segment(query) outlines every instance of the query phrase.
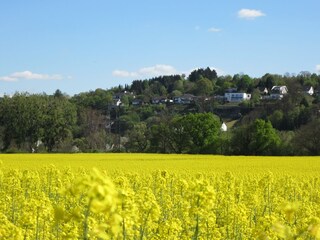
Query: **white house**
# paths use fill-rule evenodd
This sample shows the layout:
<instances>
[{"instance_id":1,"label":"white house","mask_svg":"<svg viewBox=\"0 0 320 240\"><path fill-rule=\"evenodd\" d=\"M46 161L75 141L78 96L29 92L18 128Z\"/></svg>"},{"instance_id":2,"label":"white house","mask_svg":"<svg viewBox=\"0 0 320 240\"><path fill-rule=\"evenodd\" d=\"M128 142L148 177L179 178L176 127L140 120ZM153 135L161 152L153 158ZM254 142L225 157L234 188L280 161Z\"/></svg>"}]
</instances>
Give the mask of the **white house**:
<instances>
[{"instance_id":1,"label":"white house","mask_svg":"<svg viewBox=\"0 0 320 240\"><path fill-rule=\"evenodd\" d=\"M304 93L311 95L315 94L314 93L314 89L311 85L311 87L305 87L304 89Z\"/></svg>"},{"instance_id":2,"label":"white house","mask_svg":"<svg viewBox=\"0 0 320 240\"><path fill-rule=\"evenodd\" d=\"M267 95L269 92L267 88L264 88L264 90L262 92L263 95Z\"/></svg>"},{"instance_id":3,"label":"white house","mask_svg":"<svg viewBox=\"0 0 320 240\"><path fill-rule=\"evenodd\" d=\"M222 132L226 132L227 130L227 125L223 122L220 129Z\"/></svg>"},{"instance_id":4,"label":"white house","mask_svg":"<svg viewBox=\"0 0 320 240\"><path fill-rule=\"evenodd\" d=\"M287 94L288 92L288 90L286 86L273 86L271 90L271 93L276 93L280 94L284 95L282 94Z\"/></svg>"},{"instance_id":5,"label":"white house","mask_svg":"<svg viewBox=\"0 0 320 240\"><path fill-rule=\"evenodd\" d=\"M270 99L282 99L284 95L288 93L288 90L286 86L273 86L271 90Z\"/></svg>"},{"instance_id":6,"label":"white house","mask_svg":"<svg viewBox=\"0 0 320 240\"><path fill-rule=\"evenodd\" d=\"M231 102L241 102L246 100L250 100L251 98L251 94L245 93L233 93L227 92L226 91L225 96L226 101Z\"/></svg>"},{"instance_id":7,"label":"white house","mask_svg":"<svg viewBox=\"0 0 320 240\"><path fill-rule=\"evenodd\" d=\"M122 105L122 103L120 99L113 99L112 104L108 106L110 110L111 109L114 109Z\"/></svg>"}]
</instances>

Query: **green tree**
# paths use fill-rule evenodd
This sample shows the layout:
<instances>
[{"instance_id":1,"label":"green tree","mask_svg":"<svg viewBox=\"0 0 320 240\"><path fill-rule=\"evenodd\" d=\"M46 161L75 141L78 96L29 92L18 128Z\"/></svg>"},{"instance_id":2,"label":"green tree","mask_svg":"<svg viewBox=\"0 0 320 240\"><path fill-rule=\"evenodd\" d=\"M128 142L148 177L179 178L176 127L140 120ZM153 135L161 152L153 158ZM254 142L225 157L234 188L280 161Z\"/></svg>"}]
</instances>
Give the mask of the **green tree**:
<instances>
[{"instance_id":1,"label":"green tree","mask_svg":"<svg viewBox=\"0 0 320 240\"><path fill-rule=\"evenodd\" d=\"M149 146L149 138L148 134L149 134L147 126L144 122L140 122L140 123L135 124L132 130L128 133L129 140L126 145L127 151L132 152L139 152L141 153L146 151Z\"/></svg>"},{"instance_id":2,"label":"green tree","mask_svg":"<svg viewBox=\"0 0 320 240\"><path fill-rule=\"evenodd\" d=\"M50 98L48 104L46 111L44 124L43 129L44 127L44 134L42 140L48 152L52 152L55 147L60 144L66 139L72 137L72 131L76 122L77 116L76 109L75 105L71 103L68 99L64 98Z\"/></svg>"},{"instance_id":3,"label":"green tree","mask_svg":"<svg viewBox=\"0 0 320 240\"><path fill-rule=\"evenodd\" d=\"M27 93L17 93L11 97L4 97L0 104L0 112L1 114L0 121L3 128L3 147L6 151L14 141L18 148L22 150L26 150L31 151L36 148L36 142L42 137L43 129L44 118L47 105L47 96L43 95L30 95ZM27 149L23 149L25 144Z\"/></svg>"},{"instance_id":4,"label":"green tree","mask_svg":"<svg viewBox=\"0 0 320 240\"><path fill-rule=\"evenodd\" d=\"M166 90L164 86L159 82L158 81L154 81L150 86L151 92L152 90L152 95L163 96L161 95L166 94Z\"/></svg>"},{"instance_id":5,"label":"green tree","mask_svg":"<svg viewBox=\"0 0 320 240\"><path fill-rule=\"evenodd\" d=\"M280 144L280 138L276 131L273 127L270 121L266 121L261 119L256 119L252 124L240 127L234 131L231 142L233 151L234 154L239 155L237 154L244 155L271 155L278 154L278 148Z\"/></svg>"},{"instance_id":6,"label":"green tree","mask_svg":"<svg viewBox=\"0 0 320 240\"><path fill-rule=\"evenodd\" d=\"M270 121L265 121L261 119L257 119L252 125L249 130L252 132L252 137L248 147L254 155L273 155L277 150L277 148L280 144L280 138L278 135L276 131L273 127Z\"/></svg>"},{"instance_id":7,"label":"green tree","mask_svg":"<svg viewBox=\"0 0 320 240\"><path fill-rule=\"evenodd\" d=\"M203 68L197 69L195 70L190 73L189 77L189 81L194 82L196 82L202 78L200 77L206 78L212 81L216 79L217 79L217 74L215 70L214 69L212 70L208 67L205 69L201 69Z\"/></svg>"},{"instance_id":8,"label":"green tree","mask_svg":"<svg viewBox=\"0 0 320 240\"><path fill-rule=\"evenodd\" d=\"M145 88L145 86L142 80L134 80L131 85L131 86L130 90L134 92L136 93L134 94L140 95L142 94Z\"/></svg>"},{"instance_id":9,"label":"green tree","mask_svg":"<svg viewBox=\"0 0 320 240\"><path fill-rule=\"evenodd\" d=\"M188 137L186 140L189 138L191 139L191 145L189 145L189 152L194 153L208 153L212 152L212 153L216 151L216 146L220 131L220 126L221 124L219 118L211 113L198 113L194 114L189 114L184 116L180 119L182 127L185 130Z\"/></svg>"},{"instance_id":10,"label":"green tree","mask_svg":"<svg viewBox=\"0 0 320 240\"><path fill-rule=\"evenodd\" d=\"M190 151L190 146L192 146L192 142L190 134L187 129L185 125L184 121L182 121L182 117L178 116L172 119L169 125L169 130L170 134L168 136L168 142L173 152L178 153L185 153L189 151Z\"/></svg>"},{"instance_id":11,"label":"green tree","mask_svg":"<svg viewBox=\"0 0 320 240\"><path fill-rule=\"evenodd\" d=\"M106 124L107 120L105 115L103 115L101 111L88 107L79 107L78 110L77 125L74 129L73 134L75 145L82 151L104 151L107 143L106 140Z\"/></svg>"},{"instance_id":12,"label":"green tree","mask_svg":"<svg viewBox=\"0 0 320 240\"><path fill-rule=\"evenodd\" d=\"M130 97L126 95L123 95L121 98L121 104L127 106L129 105L130 101L131 101L133 100L128 98Z\"/></svg>"},{"instance_id":13,"label":"green tree","mask_svg":"<svg viewBox=\"0 0 320 240\"><path fill-rule=\"evenodd\" d=\"M151 129L150 146L151 144L150 148L152 152L169 153L171 152L171 148L170 143L169 144L170 139L169 137L171 133L169 128L168 123L160 122L159 123L152 125Z\"/></svg>"},{"instance_id":14,"label":"green tree","mask_svg":"<svg viewBox=\"0 0 320 240\"><path fill-rule=\"evenodd\" d=\"M240 75L240 77L238 77L236 81L236 85L238 89L238 91L247 92L251 92L253 88L253 83L254 83L252 79L247 75Z\"/></svg>"},{"instance_id":15,"label":"green tree","mask_svg":"<svg viewBox=\"0 0 320 240\"><path fill-rule=\"evenodd\" d=\"M16 125L18 119L17 118L17 107L15 101L16 94L11 98L7 96L5 96L1 99L0 104L1 102L0 109L0 120L3 130L2 134L3 148L2 150L7 150L10 146L11 143L15 137L16 131L17 130Z\"/></svg>"},{"instance_id":16,"label":"green tree","mask_svg":"<svg viewBox=\"0 0 320 240\"><path fill-rule=\"evenodd\" d=\"M81 106L84 107L91 107L92 109L96 109L101 110L105 112L108 110L108 106L112 104L112 92L98 88L94 91L87 92L78 94L72 97L71 101L79 107Z\"/></svg>"},{"instance_id":17,"label":"green tree","mask_svg":"<svg viewBox=\"0 0 320 240\"><path fill-rule=\"evenodd\" d=\"M201 77L201 79L200 80L196 82L195 90L194 92L195 94L200 96L205 95L209 95L213 90L213 85L211 81L209 79Z\"/></svg>"},{"instance_id":18,"label":"green tree","mask_svg":"<svg viewBox=\"0 0 320 240\"><path fill-rule=\"evenodd\" d=\"M194 82L188 81L184 81L184 92L182 93L190 93L194 91L195 87L196 84Z\"/></svg>"},{"instance_id":19,"label":"green tree","mask_svg":"<svg viewBox=\"0 0 320 240\"><path fill-rule=\"evenodd\" d=\"M279 147L279 152L278 150L279 155L288 156L294 155L295 149L294 151L293 139L295 135L295 132L291 131L280 131L279 134L280 140L281 138L281 143Z\"/></svg>"},{"instance_id":20,"label":"green tree","mask_svg":"<svg viewBox=\"0 0 320 240\"><path fill-rule=\"evenodd\" d=\"M232 81L232 77L229 75L225 75L227 76L219 76L219 77L216 82L216 85L214 90L216 94L223 95L224 95L226 89L233 87L234 87L234 83Z\"/></svg>"},{"instance_id":21,"label":"green tree","mask_svg":"<svg viewBox=\"0 0 320 240\"><path fill-rule=\"evenodd\" d=\"M250 104L252 107L260 103L260 101L261 95L259 90L258 89L254 89L252 92L251 97Z\"/></svg>"},{"instance_id":22,"label":"green tree","mask_svg":"<svg viewBox=\"0 0 320 240\"><path fill-rule=\"evenodd\" d=\"M251 134L249 130L249 125L243 125L236 128L232 131L231 142L230 140L231 150L232 154L237 155L253 155L248 147L248 146L251 140Z\"/></svg>"},{"instance_id":23,"label":"green tree","mask_svg":"<svg viewBox=\"0 0 320 240\"><path fill-rule=\"evenodd\" d=\"M320 155L320 119L318 118L301 127L297 132L293 140L294 147L295 151L296 154L303 155L316 155L314 156Z\"/></svg>"},{"instance_id":24,"label":"green tree","mask_svg":"<svg viewBox=\"0 0 320 240\"><path fill-rule=\"evenodd\" d=\"M272 75L268 73L266 74L265 74L262 78L260 82L261 82L261 87L265 87L266 88L270 91L271 90L273 86L278 85L275 83L277 83L275 75Z\"/></svg>"},{"instance_id":25,"label":"green tree","mask_svg":"<svg viewBox=\"0 0 320 240\"><path fill-rule=\"evenodd\" d=\"M178 80L174 82L176 83L174 83L172 91L180 91L180 92L184 91L184 81L181 79Z\"/></svg>"},{"instance_id":26,"label":"green tree","mask_svg":"<svg viewBox=\"0 0 320 240\"><path fill-rule=\"evenodd\" d=\"M277 110L275 110L269 117L269 119L274 127L279 130L282 128L283 121L284 115L283 111L279 109Z\"/></svg>"},{"instance_id":27,"label":"green tree","mask_svg":"<svg viewBox=\"0 0 320 240\"><path fill-rule=\"evenodd\" d=\"M45 114L43 113L46 111L46 107L48 102L48 96L44 95L31 95L28 99L29 105L28 103L29 107L28 113L29 112L27 127L27 137L26 139L28 143L29 147L31 151L37 150L38 146L37 145L38 140L40 140L43 135L44 129Z\"/></svg>"},{"instance_id":28,"label":"green tree","mask_svg":"<svg viewBox=\"0 0 320 240\"><path fill-rule=\"evenodd\" d=\"M171 97L181 96L182 94L182 92L178 90L176 90L172 91L172 93L170 94L170 98Z\"/></svg>"}]
</instances>

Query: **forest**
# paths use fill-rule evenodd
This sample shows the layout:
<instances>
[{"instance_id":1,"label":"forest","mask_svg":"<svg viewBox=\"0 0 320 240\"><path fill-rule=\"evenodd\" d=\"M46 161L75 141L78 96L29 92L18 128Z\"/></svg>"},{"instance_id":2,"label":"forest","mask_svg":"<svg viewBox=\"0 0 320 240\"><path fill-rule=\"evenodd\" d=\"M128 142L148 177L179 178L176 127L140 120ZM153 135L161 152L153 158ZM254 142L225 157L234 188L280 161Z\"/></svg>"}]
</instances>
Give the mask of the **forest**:
<instances>
[{"instance_id":1,"label":"forest","mask_svg":"<svg viewBox=\"0 0 320 240\"><path fill-rule=\"evenodd\" d=\"M261 77L255 78L242 74L218 76L215 70L208 68L201 68L191 72L189 76L183 75L162 76L143 80L134 80L130 85L118 86L108 89L101 88L69 96L58 89L54 94L32 94L25 92L18 92L11 96L5 95L0 98L0 148L2 153L32 152L36 153L51 152L119 152L164 153L210 154L233 155L320 155L320 75L314 74L304 71L297 74L288 74L280 75L267 73ZM226 101L225 92L246 93L251 98L234 102ZM280 97L273 98L272 92L275 86L285 86L288 92ZM312 87L313 93L307 92Z\"/></svg>"}]
</instances>

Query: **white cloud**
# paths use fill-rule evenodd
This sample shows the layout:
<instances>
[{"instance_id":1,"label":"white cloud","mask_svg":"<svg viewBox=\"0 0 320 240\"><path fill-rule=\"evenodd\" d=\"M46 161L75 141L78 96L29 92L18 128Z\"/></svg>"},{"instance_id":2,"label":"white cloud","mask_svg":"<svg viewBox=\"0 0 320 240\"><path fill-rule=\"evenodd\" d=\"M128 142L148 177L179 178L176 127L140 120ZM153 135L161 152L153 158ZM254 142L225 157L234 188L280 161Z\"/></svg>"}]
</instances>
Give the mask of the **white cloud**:
<instances>
[{"instance_id":1,"label":"white cloud","mask_svg":"<svg viewBox=\"0 0 320 240\"><path fill-rule=\"evenodd\" d=\"M58 74L52 75L44 74L34 73L30 71L24 71L22 72L16 72L11 74L11 75L0 77L0 81L4 81L11 82L25 79L26 80L60 80L64 77Z\"/></svg>"},{"instance_id":2,"label":"white cloud","mask_svg":"<svg viewBox=\"0 0 320 240\"><path fill-rule=\"evenodd\" d=\"M319 64L317 65L316 66L316 70L320 75L320 64Z\"/></svg>"},{"instance_id":3,"label":"white cloud","mask_svg":"<svg viewBox=\"0 0 320 240\"><path fill-rule=\"evenodd\" d=\"M213 28L209 28L208 31L209 32L221 32L222 30L218 28L212 27Z\"/></svg>"},{"instance_id":4,"label":"white cloud","mask_svg":"<svg viewBox=\"0 0 320 240\"><path fill-rule=\"evenodd\" d=\"M112 73L113 76L118 77L153 77L158 76L171 75L178 74L178 71L173 67L169 65L163 65L159 64L154 66L149 67L145 67L133 72L131 72L124 70L114 70Z\"/></svg>"},{"instance_id":5,"label":"white cloud","mask_svg":"<svg viewBox=\"0 0 320 240\"><path fill-rule=\"evenodd\" d=\"M170 75L177 74L177 70L173 67L169 65L159 65L161 64L150 67L141 68L138 72L139 74L149 76L149 75L154 76L166 75Z\"/></svg>"},{"instance_id":6,"label":"white cloud","mask_svg":"<svg viewBox=\"0 0 320 240\"><path fill-rule=\"evenodd\" d=\"M128 77L134 77L138 75L134 72L131 72L123 70L114 70L112 73L113 76L120 77L125 77L123 78Z\"/></svg>"},{"instance_id":7,"label":"white cloud","mask_svg":"<svg viewBox=\"0 0 320 240\"><path fill-rule=\"evenodd\" d=\"M249 9L242 9L238 11L238 16L239 18L243 18L248 20L252 20L258 17L261 17L266 15L266 14L259 10Z\"/></svg>"},{"instance_id":8,"label":"white cloud","mask_svg":"<svg viewBox=\"0 0 320 240\"><path fill-rule=\"evenodd\" d=\"M17 81L17 79L13 77L7 76L2 76L4 77L0 77L0 81L11 82Z\"/></svg>"}]
</instances>

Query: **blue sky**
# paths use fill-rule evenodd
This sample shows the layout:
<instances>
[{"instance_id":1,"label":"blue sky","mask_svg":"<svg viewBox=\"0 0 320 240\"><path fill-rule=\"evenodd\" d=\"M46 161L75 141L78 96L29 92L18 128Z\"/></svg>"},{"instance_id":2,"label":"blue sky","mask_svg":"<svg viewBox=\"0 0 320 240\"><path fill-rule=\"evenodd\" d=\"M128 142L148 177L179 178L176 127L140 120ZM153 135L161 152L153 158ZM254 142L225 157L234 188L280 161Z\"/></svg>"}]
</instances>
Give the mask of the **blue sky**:
<instances>
[{"instance_id":1,"label":"blue sky","mask_svg":"<svg viewBox=\"0 0 320 240\"><path fill-rule=\"evenodd\" d=\"M236 0L183 0L138 0L134 1L124 0L57 0L51 1L29 0L0 1L0 94L11 94L15 92L46 93L51 94L57 89L71 95L99 88L105 89L122 84L129 84L136 79L144 79L159 75L188 73L196 68L209 66L216 69L219 75L244 73L254 77L259 77L267 73L285 74L306 71L320 74L320 13L320 0L314 0Z\"/></svg>"}]
</instances>

